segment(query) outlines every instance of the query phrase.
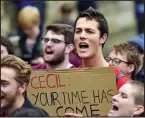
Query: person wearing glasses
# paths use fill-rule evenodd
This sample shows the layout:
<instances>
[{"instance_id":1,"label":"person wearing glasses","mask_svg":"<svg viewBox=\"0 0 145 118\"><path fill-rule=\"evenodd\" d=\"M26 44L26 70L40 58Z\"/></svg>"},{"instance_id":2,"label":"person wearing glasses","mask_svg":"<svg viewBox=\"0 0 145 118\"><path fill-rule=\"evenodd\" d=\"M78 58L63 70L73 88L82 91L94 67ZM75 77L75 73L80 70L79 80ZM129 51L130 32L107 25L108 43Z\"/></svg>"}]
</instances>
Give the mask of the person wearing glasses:
<instances>
[{"instance_id":1,"label":"person wearing glasses","mask_svg":"<svg viewBox=\"0 0 145 118\"><path fill-rule=\"evenodd\" d=\"M42 39L43 49L43 57L45 61L45 64L41 64L31 67L35 70L42 69L53 70L59 68L74 68L75 66L70 63L69 60L69 56L71 52L72 52L74 48L73 31L73 27L69 25L65 24L53 24L46 27L46 31L45 35Z\"/></svg>"},{"instance_id":2,"label":"person wearing glasses","mask_svg":"<svg viewBox=\"0 0 145 118\"><path fill-rule=\"evenodd\" d=\"M121 72L128 77L129 81L130 80L134 79L136 72L137 71L139 67L141 62L139 56L140 58L139 53L139 51L137 47L132 44L131 44L127 42L125 42L118 44L113 46L113 47L110 48L110 52L108 57L106 59L107 62L112 65L116 67Z\"/></svg>"}]
</instances>

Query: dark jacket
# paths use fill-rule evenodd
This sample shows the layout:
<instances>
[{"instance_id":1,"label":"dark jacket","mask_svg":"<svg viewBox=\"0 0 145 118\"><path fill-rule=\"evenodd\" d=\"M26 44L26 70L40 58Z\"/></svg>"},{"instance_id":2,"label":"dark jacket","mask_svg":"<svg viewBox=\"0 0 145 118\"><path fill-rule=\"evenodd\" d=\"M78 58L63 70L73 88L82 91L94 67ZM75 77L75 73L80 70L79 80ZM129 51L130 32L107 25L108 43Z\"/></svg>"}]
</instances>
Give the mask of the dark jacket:
<instances>
[{"instance_id":1,"label":"dark jacket","mask_svg":"<svg viewBox=\"0 0 145 118\"><path fill-rule=\"evenodd\" d=\"M48 117L49 116L47 112L44 110L40 108L35 106L31 103L27 97L25 97L25 101L21 108L16 109L11 115L11 117L39 117L37 116L42 117Z\"/></svg>"},{"instance_id":2,"label":"dark jacket","mask_svg":"<svg viewBox=\"0 0 145 118\"><path fill-rule=\"evenodd\" d=\"M27 97L25 97L25 101L22 107L34 107L32 108L36 107L31 103Z\"/></svg>"},{"instance_id":3,"label":"dark jacket","mask_svg":"<svg viewBox=\"0 0 145 118\"><path fill-rule=\"evenodd\" d=\"M35 108L35 106L31 103L27 97L25 97L25 101L23 105L21 106L24 107L28 107ZM1 109L1 113L0 116L3 117L7 116Z\"/></svg>"},{"instance_id":4,"label":"dark jacket","mask_svg":"<svg viewBox=\"0 0 145 118\"><path fill-rule=\"evenodd\" d=\"M144 83L144 68L143 68L136 74L135 79L135 80L139 81L143 83Z\"/></svg>"},{"instance_id":5,"label":"dark jacket","mask_svg":"<svg viewBox=\"0 0 145 118\"><path fill-rule=\"evenodd\" d=\"M21 54L20 58L24 60L25 61L27 61L30 65L31 63L30 64L31 60L38 58L38 57L42 56L41 41L40 36L37 37L36 42L34 45L33 50L32 48L32 53L29 52L26 45L26 41L27 37L25 35L23 36L22 37L19 41L19 46L21 53Z\"/></svg>"}]
</instances>

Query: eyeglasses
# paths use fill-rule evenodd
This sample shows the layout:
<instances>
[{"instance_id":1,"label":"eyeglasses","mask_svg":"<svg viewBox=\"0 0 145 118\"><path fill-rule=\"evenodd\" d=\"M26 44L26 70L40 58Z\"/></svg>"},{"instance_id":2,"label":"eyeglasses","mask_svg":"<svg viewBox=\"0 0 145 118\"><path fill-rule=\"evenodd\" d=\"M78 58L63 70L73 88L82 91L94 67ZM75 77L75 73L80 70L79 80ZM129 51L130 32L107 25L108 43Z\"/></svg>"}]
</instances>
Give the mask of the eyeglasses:
<instances>
[{"instance_id":1,"label":"eyeglasses","mask_svg":"<svg viewBox=\"0 0 145 118\"><path fill-rule=\"evenodd\" d=\"M112 63L114 66L118 66L121 62L123 62L127 64L131 64L131 63L121 60L117 58L110 59L112 58L108 57L106 58L105 58L107 62L113 61L112 62Z\"/></svg>"},{"instance_id":2,"label":"eyeglasses","mask_svg":"<svg viewBox=\"0 0 145 118\"><path fill-rule=\"evenodd\" d=\"M41 38L43 44L45 44L49 42L50 41L55 44L58 44L62 42L66 42L58 39L51 38L53 39L45 38Z\"/></svg>"}]
</instances>

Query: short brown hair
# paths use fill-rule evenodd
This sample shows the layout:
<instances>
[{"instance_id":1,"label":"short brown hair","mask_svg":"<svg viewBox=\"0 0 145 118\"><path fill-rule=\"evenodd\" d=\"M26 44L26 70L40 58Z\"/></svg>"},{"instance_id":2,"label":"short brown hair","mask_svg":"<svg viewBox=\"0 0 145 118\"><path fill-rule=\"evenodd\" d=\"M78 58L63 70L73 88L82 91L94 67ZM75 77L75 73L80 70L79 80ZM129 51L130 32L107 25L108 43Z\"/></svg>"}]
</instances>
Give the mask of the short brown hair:
<instances>
[{"instance_id":1,"label":"short brown hair","mask_svg":"<svg viewBox=\"0 0 145 118\"><path fill-rule=\"evenodd\" d=\"M130 80L124 84L130 84L131 85L133 89L132 88L133 93L132 91L132 96L134 97L134 101L135 105L139 105L144 106L144 83L137 81L133 80ZM144 112L139 115L141 117L143 117L144 116Z\"/></svg>"},{"instance_id":2,"label":"short brown hair","mask_svg":"<svg viewBox=\"0 0 145 118\"><path fill-rule=\"evenodd\" d=\"M127 84L131 84L129 85L133 86L133 91L132 96L133 94L135 104L138 105L143 105L144 107L144 84L141 82L133 80L129 80L129 81L125 83Z\"/></svg>"},{"instance_id":3,"label":"short brown hair","mask_svg":"<svg viewBox=\"0 0 145 118\"><path fill-rule=\"evenodd\" d=\"M1 60L1 68L4 67L6 67L11 68L15 70L17 74L16 81L20 84L24 84L25 82L28 86L29 83L31 71L31 67L28 63L13 55L6 55L8 56L4 56Z\"/></svg>"},{"instance_id":4,"label":"short brown hair","mask_svg":"<svg viewBox=\"0 0 145 118\"><path fill-rule=\"evenodd\" d=\"M29 6L25 6L27 7L22 8L18 14L18 22L22 29L25 29L30 28L34 25L39 25L40 23L40 15L39 11L37 7Z\"/></svg>"},{"instance_id":5,"label":"short brown hair","mask_svg":"<svg viewBox=\"0 0 145 118\"><path fill-rule=\"evenodd\" d=\"M135 68L131 76L132 76L133 79L135 75L135 73L138 69L140 65L141 62L139 56L139 51L137 47L127 42L124 42L116 45L115 45L109 49L110 53L111 51L115 51L116 54L120 53L122 55L126 54L127 58L127 62L130 64L134 64Z\"/></svg>"},{"instance_id":6,"label":"short brown hair","mask_svg":"<svg viewBox=\"0 0 145 118\"><path fill-rule=\"evenodd\" d=\"M60 35L60 34L64 35L65 38L64 39L67 44L74 44L74 36L73 27L71 25L63 24L53 24L46 27L46 33L50 30L54 32L55 33Z\"/></svg>"}]
</instances>

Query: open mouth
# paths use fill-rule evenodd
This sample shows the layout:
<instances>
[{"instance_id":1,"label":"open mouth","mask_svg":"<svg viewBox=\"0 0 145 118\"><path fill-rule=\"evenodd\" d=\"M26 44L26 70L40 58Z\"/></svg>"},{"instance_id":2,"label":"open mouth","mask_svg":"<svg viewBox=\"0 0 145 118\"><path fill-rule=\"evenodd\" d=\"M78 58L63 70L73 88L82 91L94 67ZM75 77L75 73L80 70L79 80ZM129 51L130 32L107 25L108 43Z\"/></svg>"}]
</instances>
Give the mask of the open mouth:
<instances>
[{"instance_id":1,"label":"open mouth","mask_svg":"<svg viewBox=\"0 0 145 118\"><path fill-rule=\"evenodd\" d=\"M1 95L0 98L2 101L4 98L4 96Z\"/></svg>"},{"instance_id":2,"label":"open mouth","mask_svg":"<svg viewBox=\"0 0 145 118\"><path fill-rule=\"evenodd\" d=\"M118 106L117 106L113 104L112 106L112 110L117 111L119 110Z\"/></svg>"},{"instance_id":3,"label":"open mouth","mask_svg":"<svg viewBox=\"0 0 145 118\"><path fill-rule=\"evenodd\" d=\"M89 45L85 43L80 43L79 46L82 50L83 49L89 48Z\"/></svg>"},{"instance_id":4,"label":"open mouth","mask_svg":"<svg viewBox=\"0 0 145 118\"><path fill-rule=\"evenodd\" d=\"M45 50L46 54L52 55L54 52L51 50Z\"/></svg>"}]
</instances>

